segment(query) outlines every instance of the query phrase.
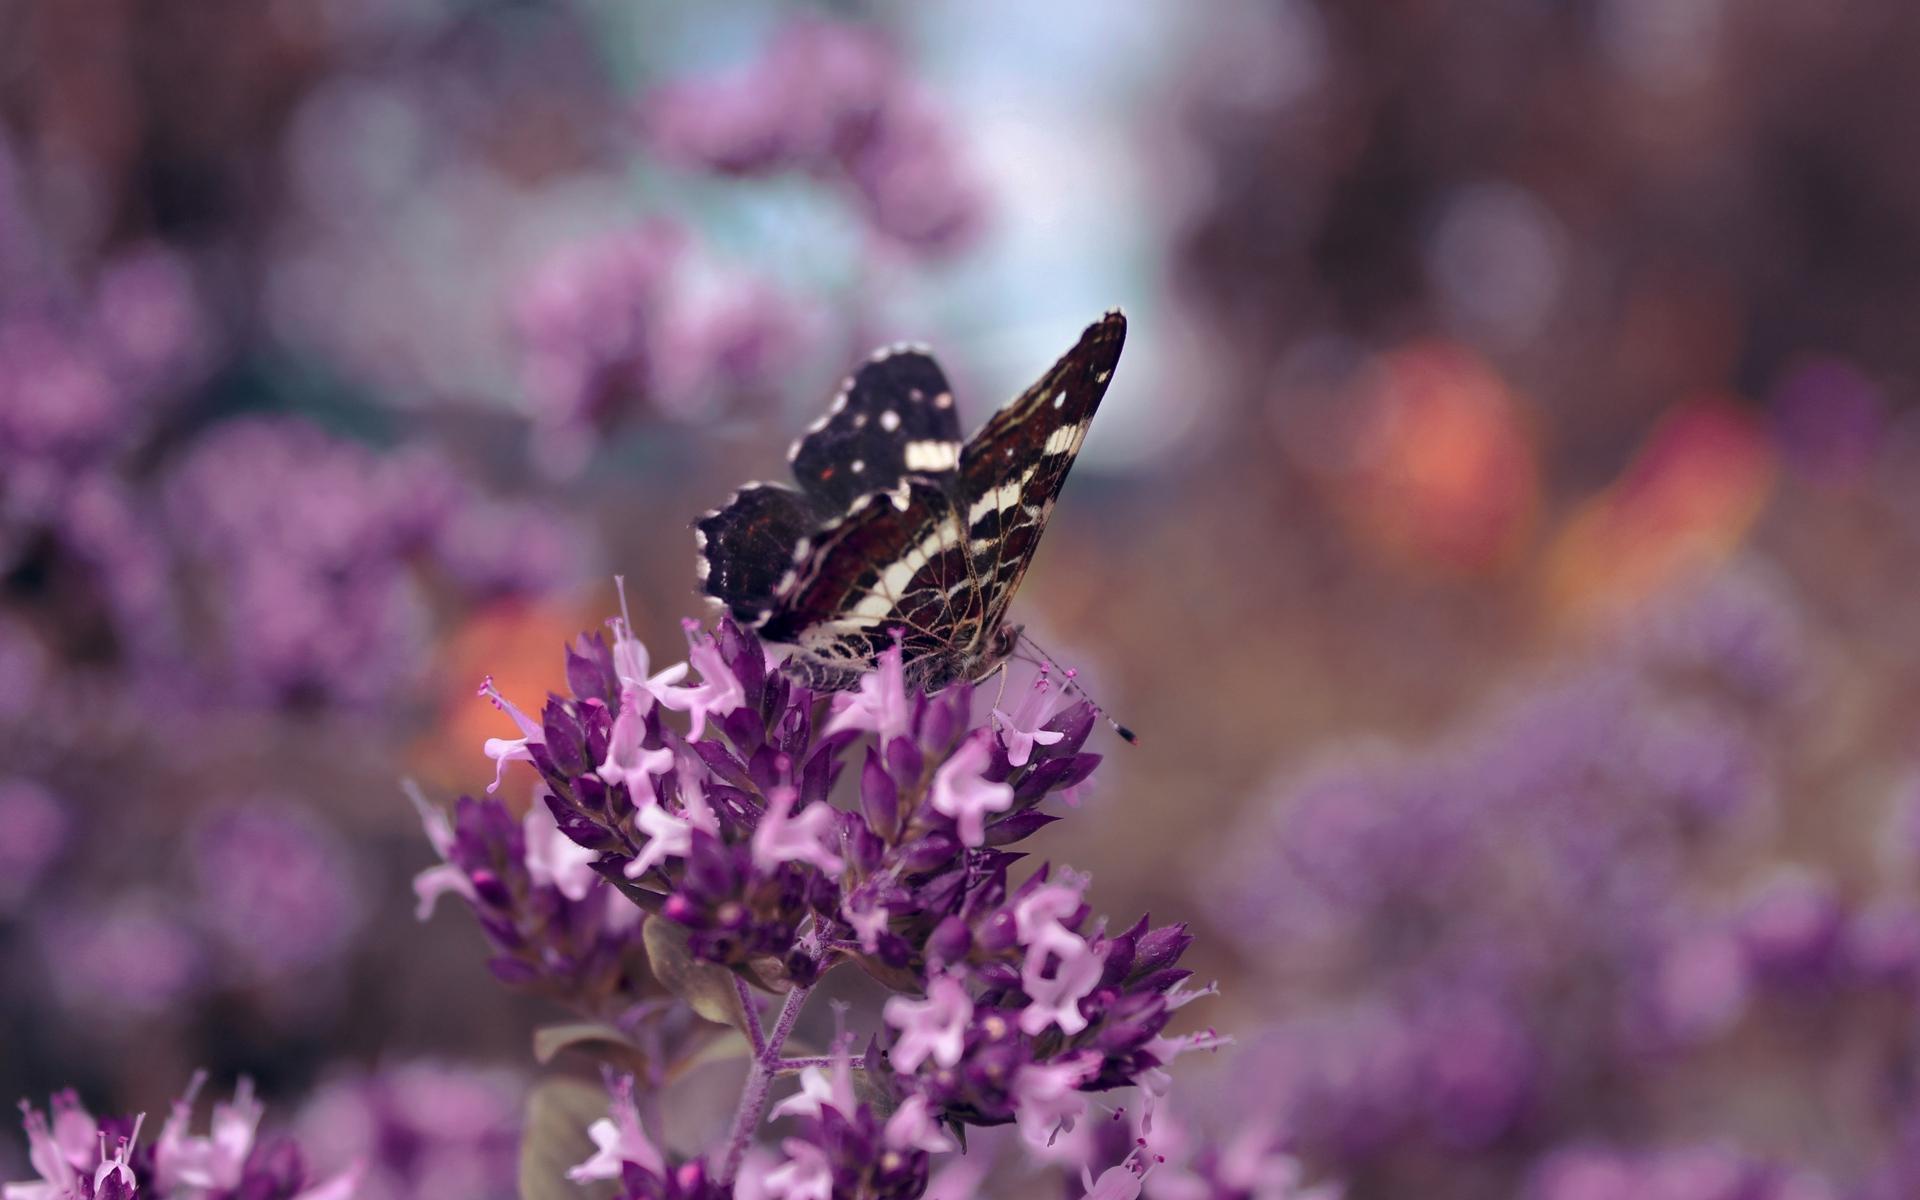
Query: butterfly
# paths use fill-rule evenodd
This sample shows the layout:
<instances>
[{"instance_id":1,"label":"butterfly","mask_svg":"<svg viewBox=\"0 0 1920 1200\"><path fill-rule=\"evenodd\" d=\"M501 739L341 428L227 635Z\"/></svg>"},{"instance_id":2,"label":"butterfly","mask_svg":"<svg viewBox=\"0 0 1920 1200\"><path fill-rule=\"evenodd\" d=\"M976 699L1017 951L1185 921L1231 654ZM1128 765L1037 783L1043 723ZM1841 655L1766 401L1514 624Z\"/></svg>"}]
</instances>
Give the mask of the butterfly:
<instances>
[{"instance_id":1,"label":"butterfly","mask_svg":"<svg viewBox=\"0 0 1920 1200\"><path fill-rule=\"evenodd\" d=\"M701 590L765 640L792 646L786 670L817 691L852 687L897 636L907 682L926 691L986 676L1012 652L1021 632L1005 616L1117 365L1127 325L1114 309L1092 325L1042 377L963 442L952 390L926 347L902 345L879 351L846 380L828 410L793 446L788 455L799 488L752 482L695 523Z\"/></svg>"}]
</instances>

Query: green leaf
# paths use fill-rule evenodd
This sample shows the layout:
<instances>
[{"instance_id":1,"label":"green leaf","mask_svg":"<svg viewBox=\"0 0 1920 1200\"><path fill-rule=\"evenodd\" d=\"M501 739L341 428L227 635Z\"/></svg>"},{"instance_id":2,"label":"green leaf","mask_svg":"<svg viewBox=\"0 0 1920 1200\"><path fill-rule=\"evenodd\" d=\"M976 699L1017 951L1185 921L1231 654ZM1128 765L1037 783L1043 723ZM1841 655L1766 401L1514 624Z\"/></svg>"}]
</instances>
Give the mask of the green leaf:
<instances>
[{"instance_id":1,"label":"green leaf","mask_svg":"<svg viewBox=\"0 0 1920 1200\"><path fill-rule=\"evenodd\" d=\"M656 917L647 919L643 928L643 940L654 977L671 992L685 1000L698 1016L717 1024L728 1025L743 1032L748 1028L733 974L724 967L694 958L688 948L688 930L672 921Z\"/></svg>"},{"instance_id":2,"label":"green leaf","mask_svg":"<svg viewBox=\"0 0 1920 1200\"><path fill-rule=\"evenodd\" d=\"M569 1048L597 1044L612 1044L637 1054L642 1053L641 1048L619 1029L599 1022L579 1022L544 1026L535 1030L533 1037L533 1052L536 1062L546 1066L560 1053Z\"/></svg>"},{"instance_id":3,"label":"green leaf","mask_svg":"<svg viewBox=\"0 0 1920 1200\"><path fill-rule=\"evenodd\" d=\"M621 877L617 871L610 875L600 876L609 882L628 899L648 913L653 914L659 913L667 897L660 893L649 890Z\"/></svg>"},{"instance_id":4,"label":"green leaf","mask_svg":"<svg viewBox=\"0 0 1920 1200\"><path fill-rule=\"evenodd\" d=\"M566 1178L566 1171L589 1158L595 1150L586 1132L588 1125L607 1114L609 1098L605 1088L574 1079L556 1078L538 1083L529 1097L519 1165L519 1193L522 1200L608 1200L619 1193L616 1181L598 1181L584 1186Z\"/></svg>"},{"instance_id":5,"label":"green leaf","mask_svg":"<svg viewBox=\"0 0 1920 1200\"><path fill-rule=\"evenodd\" d=\"M751 1058L752 1048L746 1036L738 1031L730 1029L718 1033L667 1066L662 1083L673 1084L701 1067L730 1060Z\"/></svg>"}]
</instances>

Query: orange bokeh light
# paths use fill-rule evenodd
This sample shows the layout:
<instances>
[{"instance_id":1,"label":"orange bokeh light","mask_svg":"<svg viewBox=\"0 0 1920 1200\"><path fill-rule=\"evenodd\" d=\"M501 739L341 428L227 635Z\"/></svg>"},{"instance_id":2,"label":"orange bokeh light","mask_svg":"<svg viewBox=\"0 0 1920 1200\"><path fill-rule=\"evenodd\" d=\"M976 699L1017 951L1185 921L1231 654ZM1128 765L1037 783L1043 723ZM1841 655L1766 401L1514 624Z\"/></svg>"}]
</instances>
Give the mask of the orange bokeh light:
<instances>
[{"instance_id":1,"label":"orange bokeh light","mask_svg":"<svg viewBox=\"0 0 1920 1200\"><path fill-rule=\"evenodd\" d=\"M1448 572L1477 573L1503 567L1524 545L1534 522L1539 491L1536 455L1512 392L1488 364L1462 346L1426 341L1383 354L1360 374L1349 404L1348 468L1333 480L1338 499L1361 540L1402 564Z\"/></svg>"},{"instance_id":2,"label":"orange bokeh light","mask_svg":"<svg viewBox=\"0 0 1920 1200\"><path fill-rule=\"evenodd\" d=\"M443 641L434 677L447 683L436 701L437 713L431 730L411 748L410 767L437 790L474 792L492 782L495 765L481 754L486 738L518 736L511 720L476 693L480 682L490 674L501 692L535 716L549 692L565 693L564 648L577 634L599 627L601 611L583 603L533 603L515 600L495 604L470 615ZM508 766L507 780L531 781L532 775L523 764ZM512 803L524 800L524 787L502 791Z\"/></svg>"},{"instance_id":3,"label":"orange bokeh light","mask_svg":"<svg viewBox=\"0 0 1920 1200\"><path fill-rule=\"evenodd\" d=\"M1712 396L1688 401L1669 411L1651 430L1637 455L1614 483L1577 509L1558 533L1543 565L1548 607L1561 614L1578 615L1629 604L1656 591L1681 574L1723 561L1744 540L1771 493L1776 467L1774 452L1754 417L1727 398Z\"/></svg>"}]
</instances>

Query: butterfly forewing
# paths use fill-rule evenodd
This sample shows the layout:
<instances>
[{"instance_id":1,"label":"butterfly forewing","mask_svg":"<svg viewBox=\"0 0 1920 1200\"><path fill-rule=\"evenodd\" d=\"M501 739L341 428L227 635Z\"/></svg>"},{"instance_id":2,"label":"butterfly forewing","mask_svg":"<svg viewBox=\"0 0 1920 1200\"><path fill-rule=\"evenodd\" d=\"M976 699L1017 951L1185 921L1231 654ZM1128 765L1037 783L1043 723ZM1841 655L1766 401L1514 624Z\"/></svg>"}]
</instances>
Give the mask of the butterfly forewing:
<instances>
[{"instance_id":1,"label":"butterfly forewing","mask_svg":"<svg viewBox=\"0 0 1920 1200\"><path fill-rule=\"evenodd\" d=\"M1087 329L1074 347L1020 397L994 414L963 451L958 483L967 504L971 544L979 549L975 557L989 630L997 626L1032 557L1114 371L1125 339L1125 317L1115 310Z\"/></svg>"},{"instance_id":2,"label":"butterfly forewing","mask_svg":"<svg viewBox=\"0 0 1920 1200\"><path fill-rule=\"evenodd\" d=\"M918 348L900 347L882 351L860 367L845 383L828 411L790 450L789 457L801 488L816 501L826 518L842 514L860 497L893 490L908 474L932 478L949 475L958 467L961 448L960 431L952 393L943 372L927 352Z\"/></svg>"}]
</instances>

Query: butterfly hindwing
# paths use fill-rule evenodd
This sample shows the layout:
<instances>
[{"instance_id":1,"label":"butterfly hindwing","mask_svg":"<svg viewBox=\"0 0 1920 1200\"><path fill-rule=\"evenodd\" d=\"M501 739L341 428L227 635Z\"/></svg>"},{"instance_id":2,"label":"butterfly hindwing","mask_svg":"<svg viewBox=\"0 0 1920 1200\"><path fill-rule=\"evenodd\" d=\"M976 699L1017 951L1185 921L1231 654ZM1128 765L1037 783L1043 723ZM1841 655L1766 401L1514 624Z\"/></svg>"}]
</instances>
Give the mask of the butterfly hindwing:
<instances>
[{"instance_id":1,"label":"butterfly hindwing","mask_svg":"<svg viewBox=\"0 0 1920 1200\"><path fill-rule=\"evenodd\" d=\"M908 662L947 650L973 596L962 526L947 492L932 483L908 481L893 492L859 498L846 515L809 538L791 576L776 598L776 612L760 630L767 639L795 645L794 663L816 678L849 669L857 676L899 632Z\"/></svg>"},{"instance_id":2,"label":"butterfly hindwing","mask_svg":"<svg viewBox=\"0 0 1920 1200\"><path fill-rule=\"evenodd\" d=\"M777 586L792 563L795 548L817 527L818 519L802 494L781 485L758 483L742 488L727 504L696 521L702 591L724 603L737 620L754 625L771 606Z\"/></svg>"},{"instance_id":3,"label":"butterfly hindwing","mask_svg":"<svg viewBox=\"0 0 1920 1200\"><path fill-rule=\"evenodd\" d=\"M827 413L792 448L789 456L797 481L825 515L843 514L858 497L893 490L907 474L936 478L950 475L957 468L961 449L960 432L951 389L940 367L926 351L909 346L884 350L865 363L846 382Z\"/></svg>"}]
</instances>

